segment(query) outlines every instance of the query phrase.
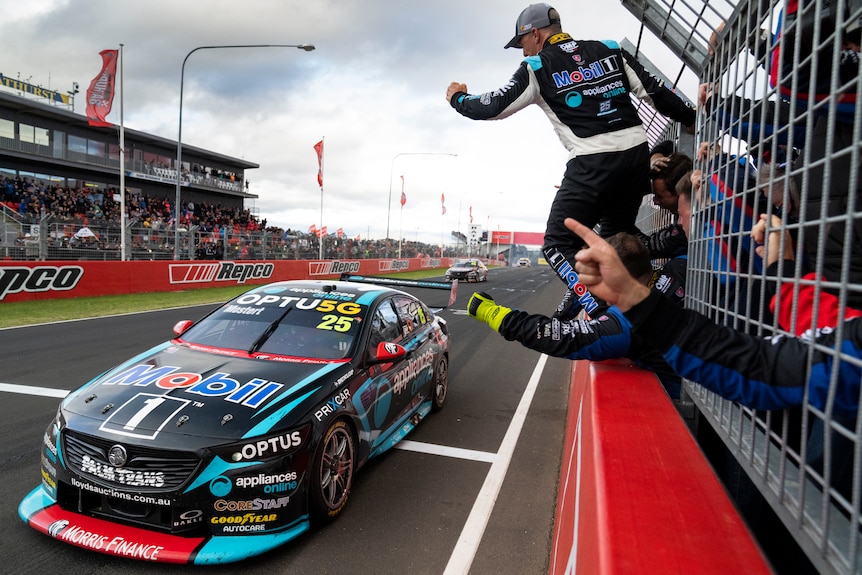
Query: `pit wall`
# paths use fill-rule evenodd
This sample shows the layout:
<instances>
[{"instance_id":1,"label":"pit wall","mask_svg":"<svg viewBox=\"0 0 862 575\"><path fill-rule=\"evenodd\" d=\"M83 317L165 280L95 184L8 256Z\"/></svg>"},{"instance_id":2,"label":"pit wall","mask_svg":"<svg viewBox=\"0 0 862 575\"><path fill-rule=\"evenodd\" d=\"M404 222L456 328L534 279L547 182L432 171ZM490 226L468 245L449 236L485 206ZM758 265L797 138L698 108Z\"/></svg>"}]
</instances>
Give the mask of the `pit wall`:
<instances>
[{"instance_id":1,"label":"pit wall","mask_svg":"<svg viewBox=\"0 0 862 575\"><path fill-rule=\"evenodd\" d=\"M567 426L550 563L550 575L581 573L604 575L630 573L663 575L688 573L725 575L729 573L768 574L772 572L762 553L688 429L654 374L623 360L602 362L573 361Z\"/></svg>"},{"instance_id":2,"label":"pit wall","mask_svg":"<svg viewBox=\"0 0 862 575\"><path fill-rule=\"evenodd\" d=\"M9 302L153 292L163 292L240 285L254 285L290 279L336 279L344 272L361 275L385 275L390 273L436 269L446 270L455 260L451 258L413 258L407 259L228 261L74 261L18 262L0 265L0 304Z\"/></svg>"}]
</instances>

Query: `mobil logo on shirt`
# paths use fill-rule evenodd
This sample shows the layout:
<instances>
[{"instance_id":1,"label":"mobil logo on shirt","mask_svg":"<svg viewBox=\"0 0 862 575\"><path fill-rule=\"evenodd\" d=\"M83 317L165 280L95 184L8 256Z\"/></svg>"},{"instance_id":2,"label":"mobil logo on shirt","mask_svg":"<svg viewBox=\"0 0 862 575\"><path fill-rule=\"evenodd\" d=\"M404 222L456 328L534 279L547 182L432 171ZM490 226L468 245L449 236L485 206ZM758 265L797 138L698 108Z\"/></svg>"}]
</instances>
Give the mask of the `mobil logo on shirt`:
<instances>
[{"instance_id":1,"label":"mobil logo on shirt","mask_svg":"<svg viewBox=\"0 0 862 575\"><path fill-rule=\"evenodd\" d=\"M577 69L568 71L554 72L552 76L557 88L561 88L587 82L592 82L600 79L610 74L619 73L621 69L617 55L612 55L594 62L579 66Z\"/></svg>"}]
</instances>

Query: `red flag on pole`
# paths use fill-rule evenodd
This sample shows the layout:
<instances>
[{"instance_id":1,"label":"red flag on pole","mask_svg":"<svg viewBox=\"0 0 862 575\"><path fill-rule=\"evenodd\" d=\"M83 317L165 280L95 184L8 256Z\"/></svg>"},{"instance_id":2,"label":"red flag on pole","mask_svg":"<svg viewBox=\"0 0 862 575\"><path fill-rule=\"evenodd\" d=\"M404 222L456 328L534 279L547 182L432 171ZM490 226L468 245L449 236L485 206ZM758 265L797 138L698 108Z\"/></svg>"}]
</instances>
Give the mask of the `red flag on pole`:
<instances>
[{"instance_id":1,"label":"red flag on pole","mask_svg":"<svg viewBox=\"0 0 862 575\"><path fill-rule=\"evenodd\" d=\"M101 127L109 127L113 125L105 119L111 109L113 100L118 56L118 50L104 50L99 53L102 58L102 68L100 72L91 82L86 94L87 98L86 114L90 126Z\"/></svg>"},{"instance_id":2,"label":"red flag on pole","mask_svg":"<svg viewBox=\"0 0 862 575\"><path fill-rule=\"evenodd\" d=\"M472 206L469 206L469 223L471 224L473 223Z\"/></svg>"},{"instance_id":3,"label":"red flag on pole","mask_svg":"<svg viewBox=\"0 0 862 575\"><path fill-rule=\"evenodd\" d=\"M406 195L404 191L404 177L402 174L401 178L402 182L402 190L401 194L400 203L402 207L406 204L407 198L406 200Z\"/></svg>"},{"instance_id":4,"label":"red flag on pole","mask_svg":"<svg viewBox=\"0 0 862 575\"><path fill-rule=\"evenodd\" d=\"M318 183L321 188L323 185L323 148L324 144L323 139L314 145L314 148L317 154L319 164Z\"/></svg>"},{"instance_id":5,"label":"red flag on pole","mask_svg":"<svg viewBox=\"0 0 862 575\"><path fill-rule=\"evenodd\" d=\"M441 199L442 215L445 215L446 211L445 202L445 194L441 193Z\"/></svg>"}]
</instances>

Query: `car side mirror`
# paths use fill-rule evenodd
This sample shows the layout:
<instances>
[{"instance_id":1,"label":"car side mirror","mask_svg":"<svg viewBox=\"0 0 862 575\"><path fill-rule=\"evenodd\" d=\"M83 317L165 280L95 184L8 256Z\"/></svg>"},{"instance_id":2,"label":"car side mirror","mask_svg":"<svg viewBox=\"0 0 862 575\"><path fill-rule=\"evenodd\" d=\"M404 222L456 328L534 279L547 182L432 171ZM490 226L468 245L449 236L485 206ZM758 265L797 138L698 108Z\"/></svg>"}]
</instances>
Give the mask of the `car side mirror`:
<instances>
[{"instance_id":1,"label":"car side mirror","mask_svg":"<svg viewBox=\"0 0 862 575\"><path fill-rule=\"evenodd\" d=\"M191 320L181 320L174 325L173 330L174 334L178 336L185 332L194 322Z\"/></svg>"},{"instance_id":2,"label":"car side mirror","mask_svg":"<svg viewBox=\"0 0 862 575\"><path fill-rule=\"evenodd\" d=\"M375 362L391 362L396 361L406 356L407 352L405 348L399 344L388 342L380 342L372 355L371 360Z\"/></svg>"}]
</instances>

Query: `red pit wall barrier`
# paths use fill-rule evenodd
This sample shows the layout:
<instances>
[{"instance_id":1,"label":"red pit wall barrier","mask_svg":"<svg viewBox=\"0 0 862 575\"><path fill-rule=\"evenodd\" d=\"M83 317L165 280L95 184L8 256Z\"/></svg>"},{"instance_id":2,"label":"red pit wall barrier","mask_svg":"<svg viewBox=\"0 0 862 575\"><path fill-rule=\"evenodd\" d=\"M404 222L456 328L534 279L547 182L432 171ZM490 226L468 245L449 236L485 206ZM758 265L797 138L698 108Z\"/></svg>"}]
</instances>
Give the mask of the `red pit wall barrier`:
<instances>
[{"instance_id":1,"label":"red pit wall barrier","mask_svg":"<svg viewBox=\"0 0 862 575\"><path fill-rule=\"evenodd\" d=\"M586 573L603 575L627 573L667 575L688 573L725 575L729 573L764 574L772 573L758 546L654 374L638 368L627 362L603 362L575 361L574 366L550 568L551 575Z\"/></svg>"},{"instance_id":2,"label":"red pit wall barrier","mask_svg":"<svg viewBox=\"0 0 862 575\"><path fill-rule=\"evenodd\" d=\"M441 268L441 273L454 261L449 258L413 258L403 259L235 261L79 261L11 262L0 264L0 303L9 302L153 292L161 292L241 285L251 286L276 281L295 279L337 279L343 271L363 275L384 275L405 271L415 271Z\"/></svg>"}]
</instances>

